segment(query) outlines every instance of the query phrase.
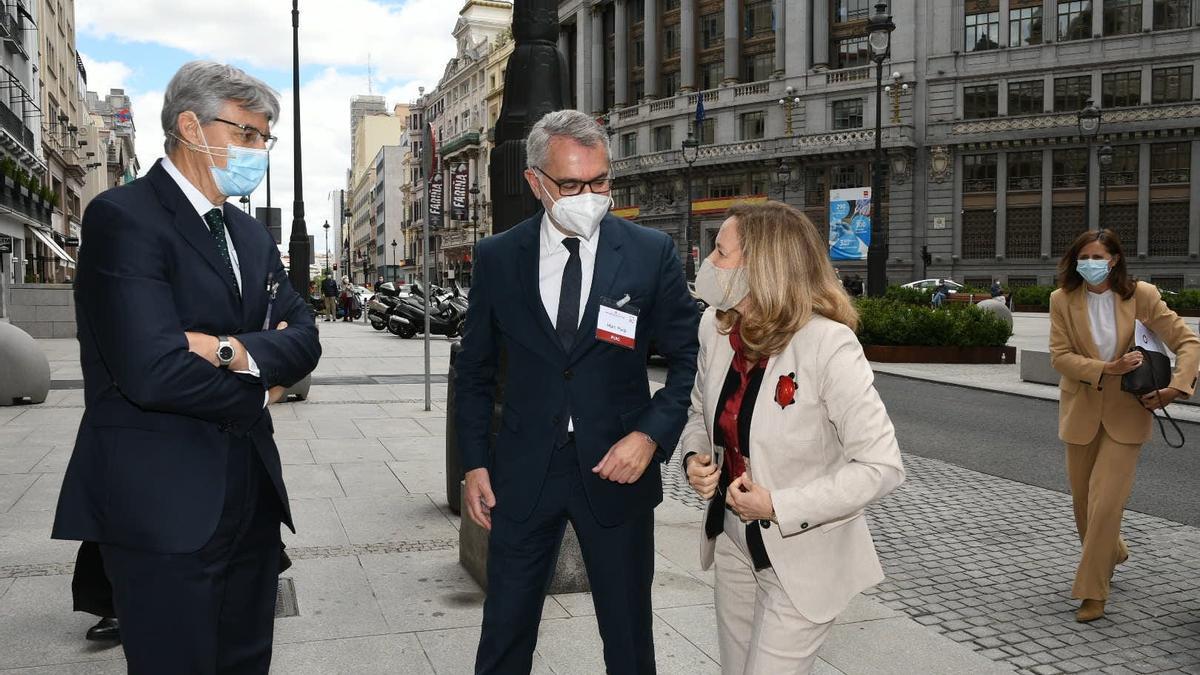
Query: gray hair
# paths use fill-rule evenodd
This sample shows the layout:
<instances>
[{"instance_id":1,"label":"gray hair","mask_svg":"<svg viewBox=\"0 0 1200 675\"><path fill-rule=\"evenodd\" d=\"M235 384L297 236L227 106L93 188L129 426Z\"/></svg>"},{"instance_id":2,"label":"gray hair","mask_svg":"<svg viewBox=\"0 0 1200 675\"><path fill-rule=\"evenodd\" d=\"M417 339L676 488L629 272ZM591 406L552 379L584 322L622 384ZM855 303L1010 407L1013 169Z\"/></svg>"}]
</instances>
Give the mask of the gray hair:
<instances>
[{"instance_id":1,"label":"gray hair","mask_svg":"<svg viewBox=\"0 0 1200 675\"><path fill-rule=\"evenodd\" d=\"M609 141L606 131L594 118L578 110L563 110L548 113L538 121L532 129L526 142L527 167L531 168L544 166L548 160L550 141L554 137L568 138L586 147L591 148L601 145L607 153L609 149Z\"/></svg>"},{"instance_id":2,"label":"gray hair","mask_svg":"<svg viewBox=\"0 0 1200 675\"><path fill-rule=\"evenodd\" d=\"M264 82L235 67L210 61L193 61L183 65L168 84L164 97L161 118L165 138L164 149L169 154L179 146L177 122L179 115L187 111L193 111L203 125L219 117L222 106L227 102L234 102L250 112L266 114L270 122L278 119L280 108L277 92Z\"/></svg>"}]
</instances>

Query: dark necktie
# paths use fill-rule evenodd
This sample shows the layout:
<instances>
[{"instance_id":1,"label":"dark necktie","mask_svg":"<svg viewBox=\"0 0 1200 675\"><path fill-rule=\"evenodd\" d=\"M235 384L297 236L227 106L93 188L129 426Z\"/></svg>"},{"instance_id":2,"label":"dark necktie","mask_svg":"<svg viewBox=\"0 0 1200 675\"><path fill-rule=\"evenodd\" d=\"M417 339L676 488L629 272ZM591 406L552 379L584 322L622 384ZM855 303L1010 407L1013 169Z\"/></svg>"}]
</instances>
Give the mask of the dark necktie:
<instances>
[{"instance_id":1,"label":"dark necktie","mask_svg":"<svg viewBox=\"0 0 1200 675\"><path fill-rule=\"evenodd\" d=\"M232 262L225 233L226 224L221 208L214 208L206 213L204 217L218 250L219 255L223 262L233 284L233 287L240 297L240 289Z\"/></svg>"},{"instance_id":2,"label":"dark necktie","mask_svg":"<svg viewBox=\"0 0 1200 675\"><path fill-rule=\"evenodd\" d=\"M556 327L556 331L565 350L569 350L573 344L579 321L579 307L582 279L581 261L579 253L580 242L578 238L565 238L562 243L568 250L570 255L563 272L560 292Z\"/></svg>"}]
</instances>

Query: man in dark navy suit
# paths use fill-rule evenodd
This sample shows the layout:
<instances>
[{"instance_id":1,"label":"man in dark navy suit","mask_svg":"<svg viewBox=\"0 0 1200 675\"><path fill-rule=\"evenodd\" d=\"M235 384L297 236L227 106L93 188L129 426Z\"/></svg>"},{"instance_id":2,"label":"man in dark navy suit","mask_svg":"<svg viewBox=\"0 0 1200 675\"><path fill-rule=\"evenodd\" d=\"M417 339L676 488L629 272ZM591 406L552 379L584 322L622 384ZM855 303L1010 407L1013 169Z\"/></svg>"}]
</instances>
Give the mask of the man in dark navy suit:
<instances>
[{"instance_id":1,"label":"man in dark navy suit","mask_svg":"<svg viewBox=\"0 0 1200 675\"><path fill-rule=\"evenodd\" d=\"M591 587L608 671L621 674L655 673L650 594L654 567L653 510L662 499L660 464L670 458L683 427L696 370L698 312L685 283L676 246L670 236L609 215L611 185L607 134L588 115L574 110L547 114L533 129L527 142L527 181L546 211L502 234L479 242L462 350L456 359L456 426L466 480L465 503L471 518L489 530L488 591L476 664L476 673L529 673L543 604L565 525L570 520L578 536ZM646 368L649 343L670 362L666 385L650 398ZM503 361L507 369L503 414L494 448L488 438L497 370Z\"/></svg>"},{"instance_id":2,"label":"man in dark navy suit","mask_svg":"<svg viewBox=\"0 0 1200 675\"><path fill-rule=\"evenodd\" d=\"M275 93L264 83L231 66L195 61L180 68L165 92L162 116L166 154L145 177L97 196L84 214L75 297L86 407L60 497L52 536L99 543L104 569L109 577L130 673L267 673L270 665L275 596L280 558L280 522L293 526L268 406L316 367L321 348L307 303L291 287L272 238L262 224L226 202L227 197L250 194L261 180L273 139L268 131L280 108Z\"/></svg>"}]
</instances>

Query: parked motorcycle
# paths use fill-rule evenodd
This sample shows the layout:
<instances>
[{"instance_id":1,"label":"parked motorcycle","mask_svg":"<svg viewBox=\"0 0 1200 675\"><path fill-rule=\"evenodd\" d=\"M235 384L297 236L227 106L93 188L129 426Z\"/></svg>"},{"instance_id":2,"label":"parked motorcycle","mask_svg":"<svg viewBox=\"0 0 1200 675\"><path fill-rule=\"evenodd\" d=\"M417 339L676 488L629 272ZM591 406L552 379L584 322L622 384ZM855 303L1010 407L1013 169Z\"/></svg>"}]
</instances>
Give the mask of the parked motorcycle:
<instances>
[{"instance_id":1,"label":"parked motorcycle","mask_svg":"<svg viewBox=\"0 0 1200 675\"><path fill-rule=\"evenodd\" d=\"M380 286L379 292L375 293L367 303L367 312L368 320L374 329L380 331L388 328L388 321L394 309L401 301L401 292L393 282L386 282Z\"/></svg>"},{"instance_id":2,"label":"parked motorcycle","mask_svg":"<svg viewBox=\"0 0 1200 675\"><path fill-rule=\"evenodd\" d=\"M430 335L441 335L452 338L461 335L466 312L466 302L441 289L430 293ZM424 330L424 300L426 291L420 283L413 283L410 288L410 296L401 298L389 320L388 329L392 330L392 317L408 321L406 326L399 321L395 322L397 328L393 332L403 338L411 338Z\"/></svg>"}]
</instances>

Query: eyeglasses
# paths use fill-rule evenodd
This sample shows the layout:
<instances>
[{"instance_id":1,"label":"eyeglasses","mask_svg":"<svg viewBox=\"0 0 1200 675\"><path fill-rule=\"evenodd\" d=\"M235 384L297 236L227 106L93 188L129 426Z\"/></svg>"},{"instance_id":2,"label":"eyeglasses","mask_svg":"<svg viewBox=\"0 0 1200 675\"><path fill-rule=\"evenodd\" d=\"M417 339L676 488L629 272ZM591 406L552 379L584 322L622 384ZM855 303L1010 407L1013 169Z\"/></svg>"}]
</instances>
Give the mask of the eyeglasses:
<instances>
[{"instance_id":1,"label":"eyeglasses","mask_svg":"<svg viewBox=\"0 0 1200 675\"><path fill-rule=\"evenodd\" d=\"M223 123L238 128L241 134L234 134L243 146L252 146L261 139L267 151L271 150L277 141L277 137L273 136L254 127L220 118L214 118L214 121Z\"/></svg>"},{"instance_id":2,"label":"eyeglasses","mask_svg":"<svg viewBox=\"0 0 1200 675\"><path fill-rule=\"evenodd\" d=\"M598 194L605 194L611 191L612 183L612 178L607 176L590 181L582 181L571 179L560 181L552 177L539 167L532 167L556 185L559 190L561 196L575 196L581 194L585 186L589 188L590 192Z\"/></svg>"}]
</instances>

